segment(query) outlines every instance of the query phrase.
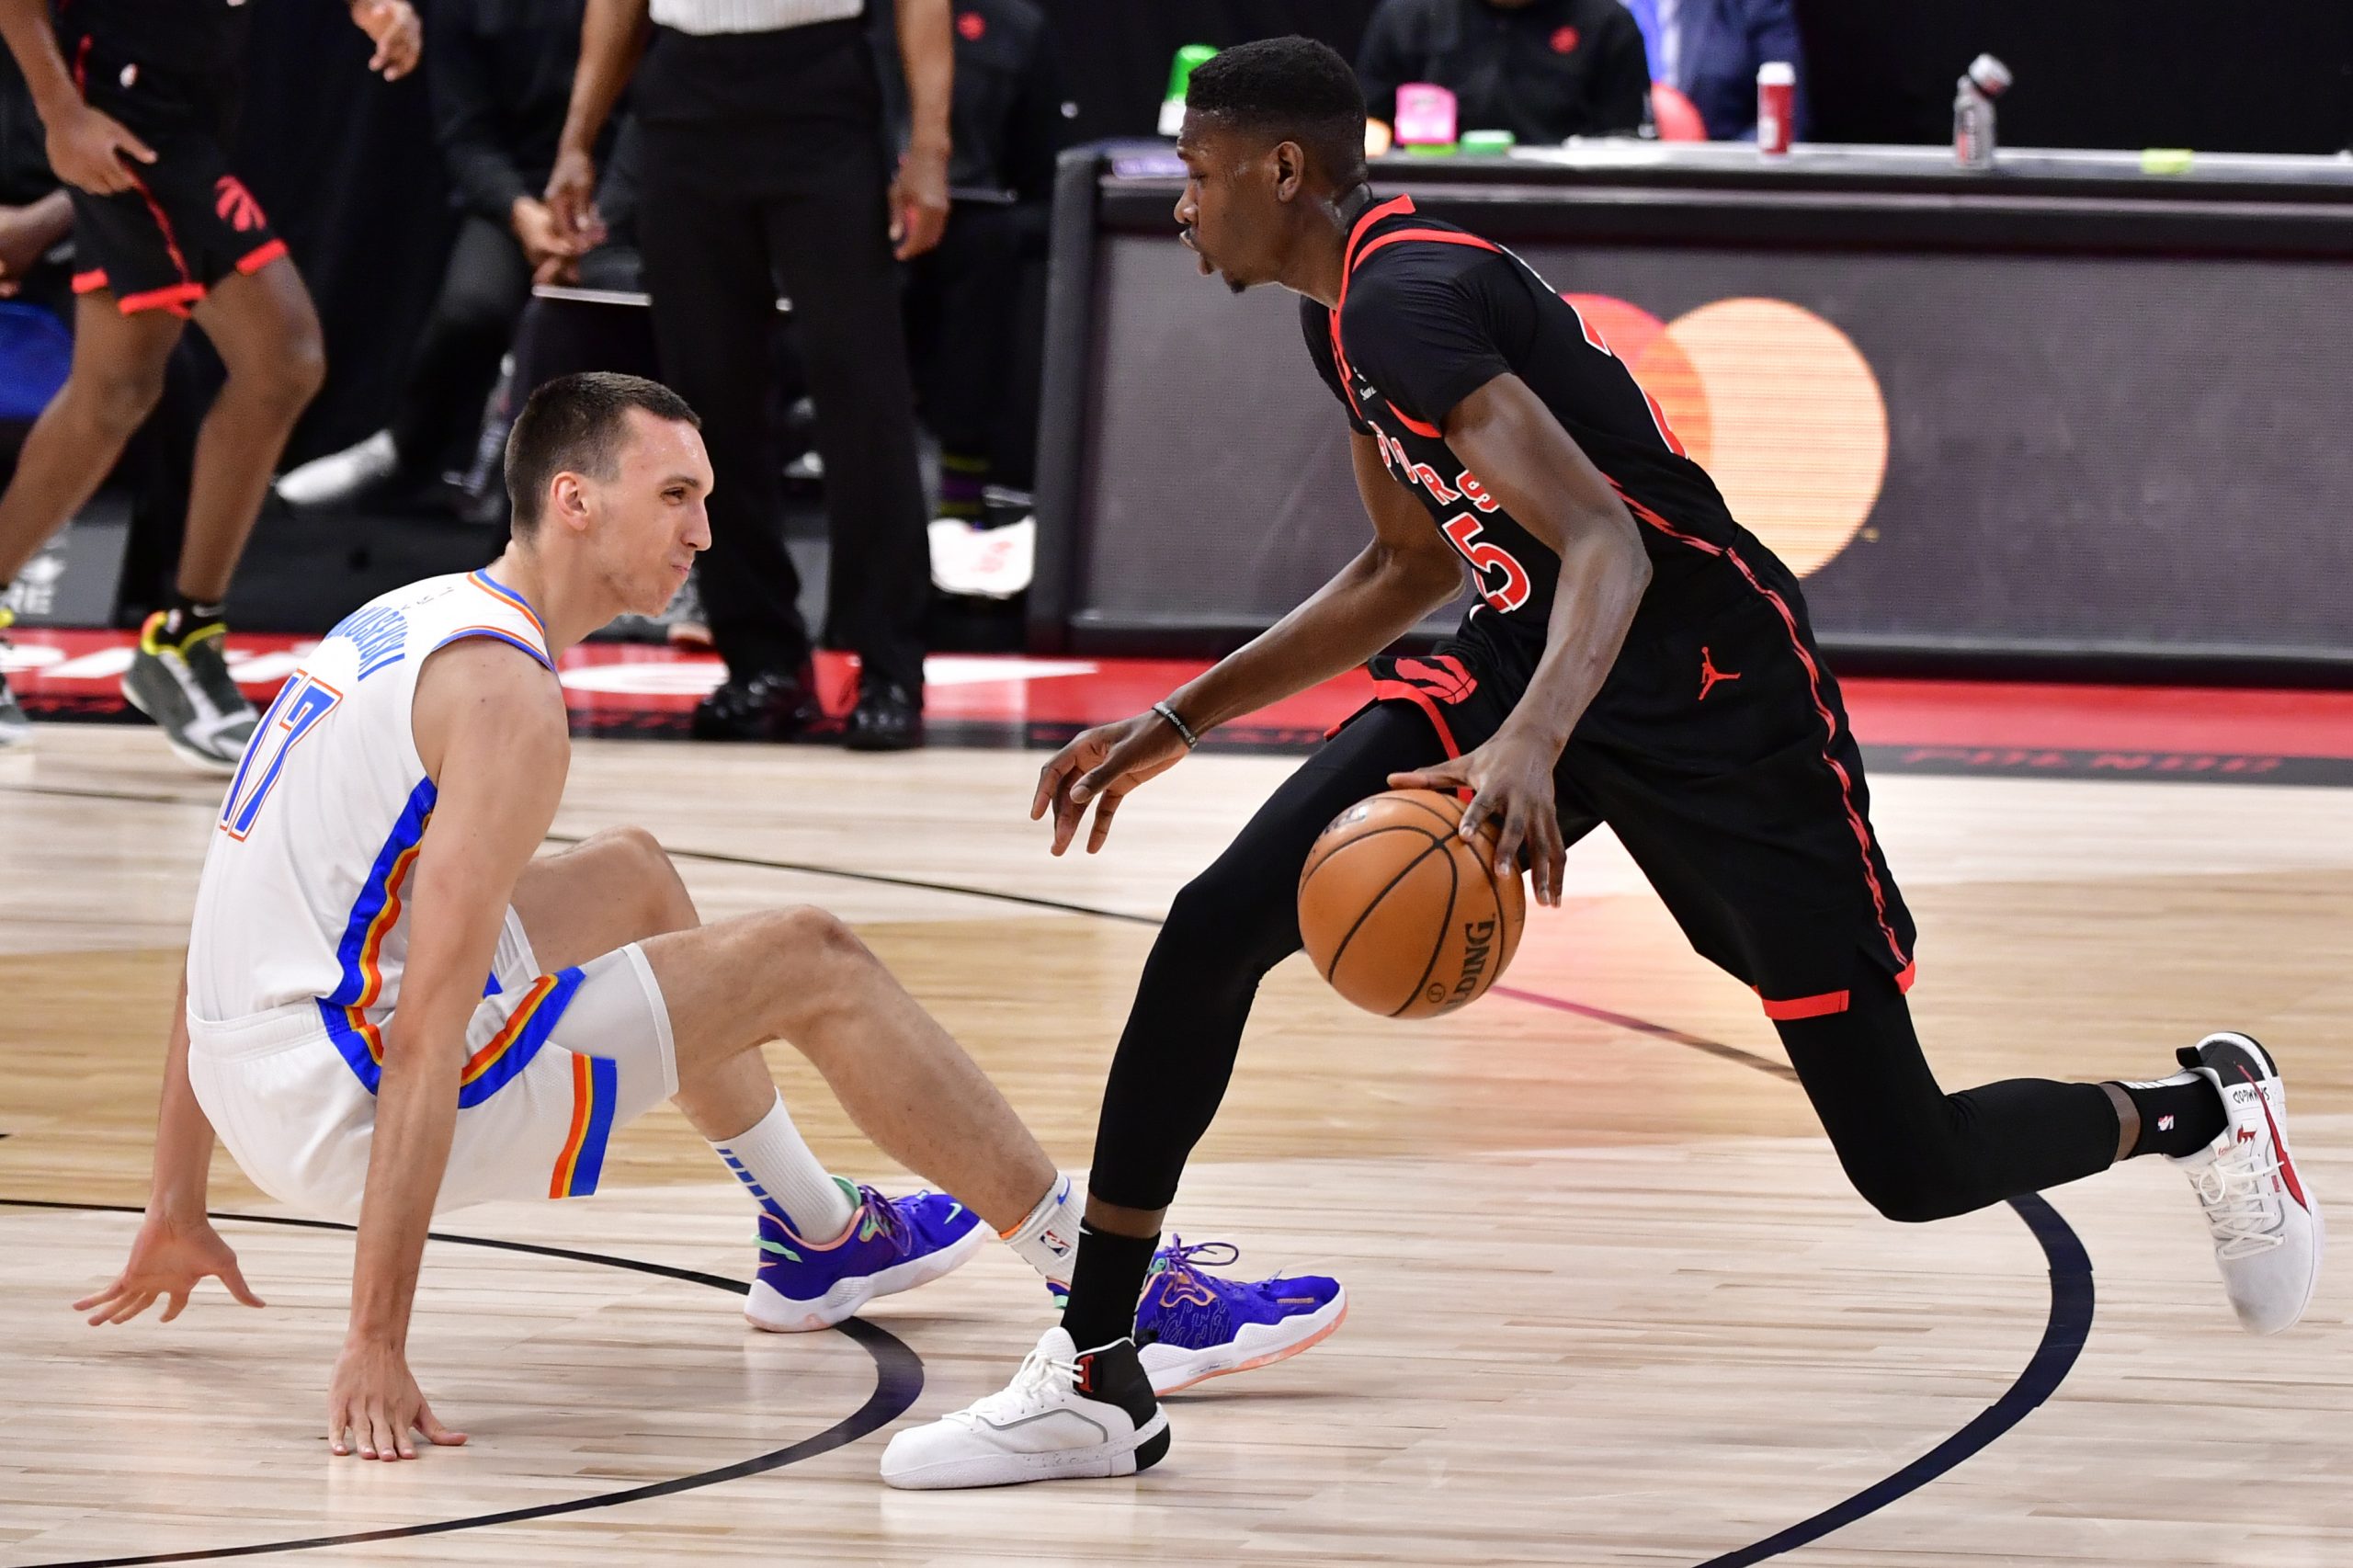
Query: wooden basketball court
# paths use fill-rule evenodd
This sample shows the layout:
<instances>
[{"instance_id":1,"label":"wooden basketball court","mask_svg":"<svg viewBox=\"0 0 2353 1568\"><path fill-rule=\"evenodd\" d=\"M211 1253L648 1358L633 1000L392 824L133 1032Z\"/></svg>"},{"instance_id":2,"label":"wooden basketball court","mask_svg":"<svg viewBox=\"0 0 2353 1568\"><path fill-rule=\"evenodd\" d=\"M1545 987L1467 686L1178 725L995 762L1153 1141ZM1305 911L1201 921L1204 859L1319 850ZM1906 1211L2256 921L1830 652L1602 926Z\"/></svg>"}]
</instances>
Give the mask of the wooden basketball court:
<instances>
[{"instance_id":1,"label":"wooden basketball court","mask_svg":"<svg viewBox=\"0 0 2353 1568\"><path fill-rule=\"evenodd\" d=\"M89 1330L66 1304L112 1276L142 1202L162 1034L218 786L176 770L149 731L48 725L0 767L0 1563L63 1564L283 1552L288 1562L540 1564L1211 1562L1647 1564L2325 1564L2353 1561L2353 1297L2334 1275L2296 1332L2257 1341L2234 1324L2187 1184L2159 1161L1931 1228L1884 1222L1848 1191L1750 995L1693 957L1606 834L1572 852L1569 908L1538 912L1504 988L1460 1016L1407 1027L1352 1012L1296 960L1269 979L1223 1117L1194 1162L1174 1222L1188 1240L1233 1239L1249 1274L1313 1267L1344 1277L1354 1306L1343 1330L1303 1358L1178 1397L1169 1460L1140 1479L970 1494L893 1494L875 1478L887 1431L997 1389L1051 1316L1032 1275L1000 1249L838 1334L763 1336L737 1315L754 1257L743 1196L671 1110L620 1134L597 1198L451 1214L428 1254L410 1359L438 1411L473 1442L393 1467L326 1456L323 1392L343 1328L349 1233L292 1223L219 1158L214 1201L266 1312L207 1289L178 1322ZM2325 1200L2353 1195L2353 795L2288 786L1882 776L1874 815L1921 925L1920 1031L1949 1085L2017 1074L2150 1077L2208 1027L2245 1028L2277 1049L2292 1088L2300 1158ZM676 852L707 918L800 901L840 911L979 1058L1066 1166L1087 1159L1101 1079L1157 914L1291 763L1204 754L1135 798L1104 857L1052 861L1025 812L1038 754L959 750L867 761L832 751L581 741L560 835L642 823ZM788 1049L771 1049L801 1128L842 1175L902 1186Z\"/></svg>"}]
</instances>

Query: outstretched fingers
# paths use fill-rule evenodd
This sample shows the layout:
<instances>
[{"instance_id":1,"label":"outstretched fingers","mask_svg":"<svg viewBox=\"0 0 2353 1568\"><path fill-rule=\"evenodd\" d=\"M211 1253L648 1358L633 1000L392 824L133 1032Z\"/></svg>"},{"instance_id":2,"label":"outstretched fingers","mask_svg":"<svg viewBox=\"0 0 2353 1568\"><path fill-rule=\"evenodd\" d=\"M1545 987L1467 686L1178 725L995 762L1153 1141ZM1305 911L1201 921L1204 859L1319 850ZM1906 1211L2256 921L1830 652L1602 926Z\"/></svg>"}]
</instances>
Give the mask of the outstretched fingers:
<instances>
[{"instance_id":1,"label":"outstretched fingers","mask_svg":"<svg viewBox=\"0 0 2353 1568\"><path fill-rule=\"evenodd\" d=\"M415 1424L415 1427L435 1446L462 1446L469 1440L465 1433L448 1428L434 1415L427 1404L420 1403Z\"/></svg>"},{"instance_id":2,"label":"outstretched fingers","mask_svg":"<svg viewBox=\"0 0 2353 1568\"><path fill-rule=\"evenodd\" d=\"M1128 792L1128 786L1114 786L1102 794L1097 805L1086 850L1090 854L1098 852L1108 838L1113 817Z\"/></svg>"},{"instance_id":3,"label":"outstretched fingers","mask_svg":"<svg viewBox=\"0 0 2353 1568\"><path fill-rule=\"evenodd\" d=\"M1558 908L1562 903L1565 865L1565 844L1555 814L1538 812L1531 820L1529 839L1529 858L1538 904ZM1498 875L1516 875L1516 869L1498 866Z\"/></svg>"},{"instance_id":4,"label":"outstretched fingers","mask_svg":"<svg viewBox=\"0 0 2353 1568\"><path fill-rule=\"evenodd\" d=\"M221 1269L219 1277L234 1300L246 1306L258 1309L266 1306L266 1302L252 1291L243 1276L240 1267L232 1259Z\"/></svg>"}]
</instances>

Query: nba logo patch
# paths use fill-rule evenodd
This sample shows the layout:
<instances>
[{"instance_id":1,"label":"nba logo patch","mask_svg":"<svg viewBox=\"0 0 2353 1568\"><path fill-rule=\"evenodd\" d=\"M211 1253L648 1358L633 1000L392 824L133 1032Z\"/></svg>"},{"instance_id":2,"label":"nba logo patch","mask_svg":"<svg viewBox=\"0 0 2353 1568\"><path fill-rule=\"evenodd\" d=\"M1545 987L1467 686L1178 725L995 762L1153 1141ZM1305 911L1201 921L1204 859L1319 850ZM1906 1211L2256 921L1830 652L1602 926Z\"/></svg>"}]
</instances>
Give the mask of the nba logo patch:
<instances>
[{"instance_id":1,"label":"nba logo patch","mask_svg":"<svg viewBox=\"0 0 2353 1568\"><path fill-rule=\"evenodd\" d=\"M2169 1131L2173 1130L2176 1119L2172 1114L2161 1116L2157 1124L2157 1130L2161 1132Z\"/></svg>"}]
</instances>

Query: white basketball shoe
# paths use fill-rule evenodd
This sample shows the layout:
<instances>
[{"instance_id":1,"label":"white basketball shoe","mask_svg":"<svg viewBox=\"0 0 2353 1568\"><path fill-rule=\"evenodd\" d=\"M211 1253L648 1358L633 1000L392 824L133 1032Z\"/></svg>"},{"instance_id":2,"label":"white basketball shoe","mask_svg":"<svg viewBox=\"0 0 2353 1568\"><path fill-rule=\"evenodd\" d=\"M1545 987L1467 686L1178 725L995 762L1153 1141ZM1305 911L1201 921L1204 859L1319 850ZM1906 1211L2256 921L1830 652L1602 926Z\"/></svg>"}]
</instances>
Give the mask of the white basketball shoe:
<instances>
[{"instance_id":1,"label":"white basketball shoe","mask_svg":"<svg viewBox=\"0 0 2353 1568\"><path fill-rule=\"evenodd\" d=\"M2324 1223L2319 1205L2293 1161L2285 1133L2284 1091L2277 1066L2259 1042L2244 1034L2220 1031L2177 1053L2182 1065L2211 1081L2222 1096L2228 1119L2224 1131L2208 1149L2172 1161L2188 1173L2208 1221L2227 1294L2243 1325L2252 1333L2279 1333L2299 1321L2314 1290L2324 1247Z\"/></svg>"},{"instance_id":2,"label":"white basketball shoe","mask_svg":"<svg viewBox=\"0 0 2353 1568\"><path fill-rule=\"evenodd\" d=\"M973 1488L1054 1479L1126 1476L1151 1466L1165 1457L1169 1444L1168 1418L1159 1409L1132 1341L1125 1339L1080 1354L1067 1332L1059 1325L1047 1331L1006 1389L926 1426L904 1429L892 1439L881 1460L881 1478L892 1487L905 1489Z\"/></svg>"}]
</instances>

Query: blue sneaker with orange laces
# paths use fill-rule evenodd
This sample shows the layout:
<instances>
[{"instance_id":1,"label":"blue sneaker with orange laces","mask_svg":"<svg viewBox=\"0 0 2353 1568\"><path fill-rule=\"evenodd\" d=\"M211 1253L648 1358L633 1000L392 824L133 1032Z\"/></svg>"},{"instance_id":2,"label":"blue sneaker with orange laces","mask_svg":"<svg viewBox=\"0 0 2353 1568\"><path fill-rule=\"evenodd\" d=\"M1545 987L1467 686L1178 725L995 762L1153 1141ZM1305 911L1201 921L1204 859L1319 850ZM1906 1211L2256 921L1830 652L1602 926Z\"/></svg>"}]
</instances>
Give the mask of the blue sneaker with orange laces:
<instances>
[{"instance_id":1,"label":"blue sneaker with orange laces","mask_svg":"<svg viewBox=\"0 0 2353 1568\"><path fill-rule=\"evenodd\" d=\"M1347 1297L1338 1280L1322 1276L1280 1277L1252 1282L1234 1281L1206 1272L1204 1266L1226 1267L1238 1260L1238 1248L1222 1242L1188 1245L1176 1236L1156 1253L1140 1299L1134 1340L1155 1396L1165 1396L1212 1378L1264 1367L1297 1355L1326 1338L1347 1316Z\"/></svg>"},{"instance_id":2,"label":"blue sneaker with orange laces","mask_svg":"<svg viewBox=\"0 0 2353 1568\"><path fill-rule=\"evenodd\" d=\"M894 1199L861 1185L851 1191L859 1204L843 1235L824 1244L810 1243L766 1210L759 1215L760 1264L745 1306L745 1317L755 1327L770 1332L806 1332L828 1327L853 1315L873 1299L911 1290L942 1277L966 1262L991 1234L976 1216L948 1195L925 1191Z\"/></svg>"}]
</instances>

